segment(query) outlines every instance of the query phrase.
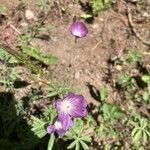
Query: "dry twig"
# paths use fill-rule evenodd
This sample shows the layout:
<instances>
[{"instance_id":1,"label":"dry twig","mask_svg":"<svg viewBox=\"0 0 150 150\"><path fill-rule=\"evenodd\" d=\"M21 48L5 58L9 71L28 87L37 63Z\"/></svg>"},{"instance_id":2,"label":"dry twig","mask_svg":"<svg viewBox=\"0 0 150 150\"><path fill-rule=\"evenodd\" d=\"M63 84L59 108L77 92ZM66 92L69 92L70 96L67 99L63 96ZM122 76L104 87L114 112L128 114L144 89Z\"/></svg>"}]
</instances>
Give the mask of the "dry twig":
<instances>
[{"instance_id":1,"label":"dry twig","mask_svg":"<svg viewBox=\"0 0 150 150\"><path fill-rule=\"evenodd\" d=\"M135 28L135 26L132 20L131 9L129 5L127 3L127 10L129 23L132 29L132 30L137 38L141 41L146 45L150 46L150 41L147 41L141 37L141 36L137 31Z\"/></svg>"},{"instance_id":2,"label":"dry twig","mask_svg":"<svg viewBox=\"0 0 150 150\"><path fill-rule=\"evenodd\" d=\"M21 35L21 33L17 28L16 30L16 26L15 28L12 24L9 24L10 27L20 35Z\"/></svg>"}]
</instances>

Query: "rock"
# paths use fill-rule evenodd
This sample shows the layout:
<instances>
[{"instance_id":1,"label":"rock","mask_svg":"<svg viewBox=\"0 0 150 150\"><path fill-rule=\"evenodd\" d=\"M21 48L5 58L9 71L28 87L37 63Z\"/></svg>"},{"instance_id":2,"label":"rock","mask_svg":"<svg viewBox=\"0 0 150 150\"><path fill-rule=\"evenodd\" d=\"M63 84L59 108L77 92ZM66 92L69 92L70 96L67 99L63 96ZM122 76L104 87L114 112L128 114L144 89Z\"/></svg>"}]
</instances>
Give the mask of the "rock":
<instances>
[{"instance_id":1,"label":"rock","mask_svg":"<svg viewBox=\"0 0 150 150\"><path fill-rule=\"evenodd\" d=\"M99 24L96 23L92 25L93 29L95 29L99 28Z\"/></svg>"},{"instance_id":2,"label":"rock","mask_svg":"<svg viewBox=\"0 0 150 150\"><path fill-rule=\"evenodd\" d=\"M145 17L149 18L150 16L150 14L146 12L144 12L143 15L143 17Z\"/></svg>"},{"instance_id":3,"label":"rock","mask_svg":"<svg viewBox=\"0 0 150 150\"><path fill-rule=\"evenodd\" d=\"M33 12L34 11L32 11L28 9L28 10L25 11L25 16L27 20L36 20L36 18Z\"/></svg>"},{"instance_id":4,"label":"rock","mask_svg":"<svg viewBox=\"0 0 150 150\"><path fill-rule=\"evenodd\" d=\"M119 72L120 71L123 69L121 65L117 65L116 68Z\"/></svg>"},{"instance_id":5,"label":"rock","mask_svg":"<svg viewBox=\"0 0 150 150\"><path fill-rule=\"evenodd\" d=\"M20 25L22 26L20 27L27 27L28 25L28 23L24 22L23 21Z\"/></svg>"},{"instance_id":6,"label":"rock","mask_svg":"<svg viewBox=\"0 0 150 150\"><path fill-rule=\"evenodd\" d=\"M146 0L146 3L149 7L150 5L150 0Z\"/></svg>"},{"instance_id":7,"label":"rock","mask_svg":"<svg viewBox=\"0 0 150 150\"><path fill-rule=\"evenodd\" d=\"M75 74L75 79L79 79L80 77L80 71L77 71Z\"/></svg>"}]
</instances>

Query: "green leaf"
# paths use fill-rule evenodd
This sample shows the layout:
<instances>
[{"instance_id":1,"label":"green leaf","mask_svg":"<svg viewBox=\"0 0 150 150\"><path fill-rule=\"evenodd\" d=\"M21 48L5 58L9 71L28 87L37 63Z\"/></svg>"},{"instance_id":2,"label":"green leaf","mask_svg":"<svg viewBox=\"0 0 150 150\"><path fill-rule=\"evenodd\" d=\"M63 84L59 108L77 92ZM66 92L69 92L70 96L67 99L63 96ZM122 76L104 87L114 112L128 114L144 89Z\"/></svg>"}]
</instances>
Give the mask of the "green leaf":
<instances>
[{"instance_id":1,"label":"green leaf","mask_svg":"<svg viewBox=\"0 0 150 150\"><path fill-rule=\"evenodd\" d=\"M27 46L28 44L32 39L31 35L29 34L25 35L22 35L17 38L17 40L20 46L23 47Z\"/></svg>"},{"instance_id":2,"label":"green leaf","mask_svg":"<svg viewBox=\"0 0 150 150\"><path fill-rule=\"evenodd\" d=\"M101 88L100 91L100 98L102 101L106 100L108 96L108 92L106 87L105 86Z\"/></svg>"},{"instance_id":3,"label":"green leaf","mask_svg":"<svg viewBox=\"0 0 150 150\"><path fill-rule=\"evenodd\" d=\"M52 91L50 92L45 96L48 97L52 97L57 95L59 93L56 91Z\"/></svg>"},{"instance_id":4,"label":"green leaf","mask_svg":"<svg viewBox=\"0 0 150 150\"><path fill-rule=\"evenodd\" d=\"M7 11L7 7L3 4L0 4L0 13L5 13Z\"/></svg>"},{"instance_id":5,"label":"green leaf","mask_svg":"<svg viewBox=\"0 0 150 150\"><path fill-rule=\"evenodd\" d=\"M81 18L85 19L85 20L93 17L91 14L83 14L82 13Z\"/></svg>"},{"instance_id":6,"label":"green leaf","mask_svg":"<svg viewBox=\"0 0 150 150\"><path fill-rule=\"evenodd\" d=\"M145 129L146 134L150 137L150 132L149 131Z\"/></svg>"},{"instance_id":7,"label":"green leaf","mask_svg":"<svg viewBox=\"0 0 150 150\"><path fill-rule=\"evenodd\" d=\"M78 141L79 140L74 140L67 148L67 149L71 149L76 146L76 145Z\"/></svg>"},{"instance_id":8,"label":"green leaf","mask_svg":"<svg viewBox=\"0 0 150 150\"><path fill-rule=\"evenodd\" d=\"M145 101L149 101L150 99L150 93L148 91L144 91L143 96L143 100Z\"/></svg>"},{"instance_id":9,"label":"green leaf","mask_svg":"<svg viewBox=\"0 0 150 150\"><path fill-rule=\"evenodd\" d=\"M46 55L42 55L41 61L43 61L46 65L53 64L57 62L58 58L50 54Z\"/></svg>"},{"instance_id":10,"label":"green leaf","mask_svg":"<svg viewBox=\"0 0 150 150\"><path fill-rule=\"evenodd\" d=\"M81 140L82 138L82 140L87 142L91 142L92 138L91 140L91 137L86 136L85 138L85 136L80 138Z\"/></svg>"},{"instance_id":11,"label":"green leaf","mask_svg":"<svg viewBox=\"0 0 150 150\"><path fill-rule=\"evenodd\" d=\"M22 47L23 52L29 56L30 56L36 59L37 60L41 61L42 62L47 65L51 64L56 63L57 59L56 57L50 54L45 55L40 52L40 48L38 47L33 47L26 46Z\"/></svg>"},{"instance_id":12,"label":"green leaf","mask_svg":"<svg viewBox=\"0 0 150 150\"><path fill-rule=\"evenodd\" d=\"M70 149L74 147L76 148L74 149L80 149L81 144L85 149L86 147L86 150L88 146L87 145L85 142L91 142L91 137L83 135L83 131L84 127L83 121L80 119L75 119L74 122L74 126L71 128L69 130L65 135L65 136L67 139L68 140L73 140L73 142L67 147Z\"/></svg>"},{"instance_id":13,"label":"green leaf","mask_svg":"<svg viewBox=\"0 0 150 150\"><path fill-rule=\"evenodd\" d=\"M148 124L148 120L144 118L143 118L141 119L140 120L140 124L141 128L144 128L142 129L146 128L147 124Z\"/></svg>"},{"instance_id":14,"label":"green leaf","mask_svg":"<svg viewBox=\"0 0 150 150\"><path fill-rule=\"evenodd\" d=\"M108 133L112 138L116 138L116 134L117 135L114 129L110 127L108 131Z\"/></svg>"},{"instance_id":15,"label":"green leaf","mask_svg":"<svg viewBox=\"0 0 150 150\"><path fill-rule=\"evenodd\" d=\"M136 132L133 137L133 141L136 142L140 140L141 137L142 139L142 131L140 130Z\"/></svg>"},{"instance_id":16,"label":"green leaf","mask_svg":"<svg viewBox=\"0 0 150 150\"><path fill-rule=\"evenodd\" d=\"M138 129L136 128L134 128L131 133L131 135L133 138L136 133L137 131L138 133Z\"/></svg>"},{"instance_id":17,"label":"green leaf","mask_svg":"<svg viewBox=\"0 0 150 150\"><path fill-rule=\"evenodd\" d=\"M148 138L148 137L147 133L143 131L143 138L144 142L147 142Z\"/></svg>"},{"instance_id":18,"label":"green leaf","mask_svg":"<svg viewBox=\"0 0 150 150\"><path fill-rule=\"evenodd\" d=\"M71 128L70 130L66 132L65 137L66 135L67 139L71 140L72 139L76 139L77 137L77 136L73 130Z\"/></svg>"},{"instance_id":19,"label":"green leaf","mask_svg":"<svg viewBox=\"0 0 150 150\"><path fill-rule=\"evenodd\" d=\"M45 108L42 116L43 120L50 124L52 124L54 119L56 116L56 110L51 106Z\"/></svg>"},{"instance_id":20,"label":"green leaf","mask_svg":"<svg viewBox=\"0 0 150 150\"><path fill-rule=\"evenodd\" d=\"M83 130L83 121L80 119L76 119L74 123L74 126L71 128L76 135L78 135L78 137L82 135L81 134Z\"/></svg>"},{"instance_id":21,"label":"green leaf","mask_svg":"<svg viewBox=\"0 0 150 150\"><path fill-rule=\"evenodd\" d=\"M128 62L130 63L134 63L140 61L142 58L142 54L136 50L129 50L128 55Z\"/></svg>"},{"instance_id":22,"label":"green leaf","mask_svg":"<svg viewBox=\"0 0 150 150\"><path fill-rule=\"evenodd\" d=\"M39 48L38 47L32 48L34 47L25 46L23 47L22 48L23 52L29 56L30 56L38 60L40 59L40 57L41 53Z\"/></svg>"},{"instance_id":23,"label":"green leaf","mask_svg":"<svg viewBox=\"0 0 150 150\"><path fill-rule=\"evenodd\" d=\"M80 150L80 145L78 140L76 144L75 150Z\"/></svg>"},{"instance_id":24,"label":"green leaf","mask_svg":"<svg viewBox=\"0 0 150 150\"><path fill-rule=\"evenodd\" d=\"M123 87L125 87L131 84L132 77L126 73L123 73L119 75L119 79L118 80L119 84Z\"/></svg>"},{"instance_id":25,"label":"green leaf","mask_svg":"<svg viewBox=\"0 0 150 150\"><path fill-rule=\"evenodd\" d=\"M31 118L33 122L32 125L32 130L34 133L36 135L40 138L44 137L47 133L44 127L46 123L42 120L33 116L31 117L33 118Z\"/></svg>"},{"instance_id":26,"label":"green leaf","mask_svg":"<svg viewBox=\"0 0 150 150\"><path fill-rule=\"evenodd\" d=\"M99 14L97 13L104 10L110 7L112 2L112 0L91 0L91 3L94 15L95 15Z\"/></svg>"},{"instance_id":27,"label":"green leaf","mask_svg":"<svg viewBox=\"0 0 150 150\"><path fill-rule=\"evenodd\" d=\"M89 148L87 144L81 140L78 141L81 143L81 144L84 150L88 150Z\"/></svg>"},{"instance_id":28,"label":"green leaf","mask_svg":"<svg viewBox=\"0 0 150 150\"><path fill-rule=\"evenodd\" d=\"M12 56L6 52L5 51L4 49L0 48L0 60L5 61L8 63L12 64L17 63L19 62L15 59L16 58Z\"/></svg>"},{"instance_id":29,"label":"green leaf","mask_svg":"<svg viewBox=\"0 0 150 150\"><path fill-rule=\"evenodd\" d=\"M107 121L111 121L109 122L113 123L123 116L123 113L119 107L119 106L112 104L105 103L104 105L103 103L103 107L102 105L101 109L103 113L104 119Z\"/></svg>"},{"instance_id":30,"label":"green leaf","mask_svg":"<svg viewBox=\"0 0 150 150\"><path fill-rule=\"evenodd\" d=\"M48 144L48 146L47 150L52 150L52 149L54 145L55 139L56 139L54 134L51 134L50 137Z\"/></svg>"},{"instance_id":31,"label":"green leaf","mask_svg":"<svg viewBox=\"0 0 150 150\"><path fill-rule=\"evenodd\" d=\"M142 76L142 80L146 83L150 83L150 74L146 75L144 75Z\"/></svg>"},{"instance_id":32,"label":"green leaf","mask_svg":"<svg viewBox=\"0 0 150 150\"><path fill-rule=\"evenodd\" d=\"M24 63L26 66L27 67L32 70L32 71L41 75L43 75L43 71L39 66L35 65L30 61L26 55L19 52L15 50L10 48L4 43L1 43L0 41L0 46L2 50L3 50L9 54L14 57L19 61L22 63Z\"/></svg>"}]
</instances>

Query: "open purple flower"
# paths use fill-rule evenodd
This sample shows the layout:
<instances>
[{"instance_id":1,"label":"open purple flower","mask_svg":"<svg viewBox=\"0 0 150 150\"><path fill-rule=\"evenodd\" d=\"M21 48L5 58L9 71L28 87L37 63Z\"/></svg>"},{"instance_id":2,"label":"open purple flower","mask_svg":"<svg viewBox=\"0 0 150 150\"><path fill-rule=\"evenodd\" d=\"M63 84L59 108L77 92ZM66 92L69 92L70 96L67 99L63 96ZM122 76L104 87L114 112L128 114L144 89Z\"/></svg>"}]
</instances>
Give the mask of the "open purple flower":
<instances>
[{"instance_id":1,"label":"open purple flower","mask_svg":"<svg viewBox=\"0 0 150 150\"><path fill-rule=\"evenodd\" d=\"M73 93L69 93L63 100L60 99L56 101L56 106L55 106L58 112L58 119L63 120L64 120L65 127L68 128L70 124L71 120L71 116L72 117L80 118L83 117L87 115L87 103L83 96L82 95L78 95Z\"/></svg>"},{"instance_id":2,"label":"open purple flower","mask_svg":"<svg viewBox=\"0 0 150 150\"><path fill-rule=\"evenodd\" d=\"M69 121L66 127L66 122L65 124L66 120L61 120L63 121L57 120L53 125L49 125L47 128L47 132L50 134L54 133L55 131L59 136L60 137L64 136L64 135L67 131L73 124L73 123L70 119L70 123Z\"/></svg>"},{"instance_id":3,"label":"open purple flower","mask_svg":"<svg viewBox=\"0 0 150 150\"><path fill-rule=\"evenodd\" d=\"M86 36L88 32L88 30L84 23L79 21L75 21L75 23L74 21L70 27L70 30L71 34L77 37L81 38Z\"/></svg>"}]
</instances>

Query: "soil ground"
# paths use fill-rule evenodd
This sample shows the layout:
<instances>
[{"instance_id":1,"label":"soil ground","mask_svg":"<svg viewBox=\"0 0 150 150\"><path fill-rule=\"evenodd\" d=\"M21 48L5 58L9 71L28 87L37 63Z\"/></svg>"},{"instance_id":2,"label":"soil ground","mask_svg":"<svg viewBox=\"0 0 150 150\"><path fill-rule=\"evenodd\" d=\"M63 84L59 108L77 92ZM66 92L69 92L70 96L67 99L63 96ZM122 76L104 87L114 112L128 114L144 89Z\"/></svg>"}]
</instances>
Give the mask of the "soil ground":
<instances>
[{"instance_id":1,"label":"soil ground","mask_svg":"<svg viewBox=\"0 0 150 150\"><path fill-rule=\"evenodd\" d=\"M105 71L103 70L107 70L107 62L109 58L116 57L120 57L124 53L125 49L136 49L142 51L149 51L149 46L146 46L137 36L133 33L132 28L129 22L127 12L127 4L124 0L120 0L115 2L112 8L99 14L99 16L95 17L93 22L87 25L89 32L87 37L78 40L76 44L74 38L69 31L69 27L75 14L80 16L84 13L81 9L81 6L76 6L70 1L65 0L60 2L60 7L66 6L66 10L65 14L60 13L60 9L57 4L53 7L48 16L44 22L44 26L52 26L51 32L47 33L40 33L42 37L44 35L48 36L48 40L44 40L41 38L33 38L32 41L33 45L39 45L43 53L50 53L54 55L60 59L56 65L51 67L52 76L56 78L59 81L66 79L72 87L77 87L81 90L81 94L85 95L88 101L93 103L97 105L98 104L93 97L90 92L91 88L98 90L101 86L105 84L102 79ZM37 6L35 1L27 1L26 6L23 10L19 9L20 3L18 0L13 1L7 0L0 0L0 3L6 5L9 9L9 13L6 20L4 22L1 27L1 36L4 32L3 31L7 28L8 24L11 24L22 33L22 24L33 24L35 21L28 22L25 17L24 12L26 9L31 10L34 14L37 19L38 15ZM149 20L149 8L142 12L142 14L147 14L146 18L138 12L133 4L132 6L132 13L135 24L138 32L145 40L149 40L150 32L149 27L149 21L145 21L146 19ZM106 85L110 91L112 91L111 87L108 85ZM143 17L144 21L142 23Z\"/></svg>"},{"instance_id":2,"label":"soil ground","mask_svg":"<svg viewBox=\"0 0 150 150\"><path fill-rule=\"evenodd\" d=\"M75 39L70 33L69 28L75 15L81 20L80 16L85 13L80 5L73 5L73 2L69 0L60 0L53 5L45 20L43 21L42 26L50 28L49 32L41 31L31 40L32 46L39 46L43 54L52 54L58 58L58 62L54 65L52 65L48 68L50 72L51 77L59 81L66 80L69 86L79 88L81 94L85 96L88 102L96 105L100 105L99 98L99 89L105 85L109 91L108 101L111 102L116 101L120 101L120 96L117 90L113 89L112 83L106 82L105 78L115 80L115 71L113 77L112 76L113 68L110 68L108 61L122 56L129 49L133 49L147 54L144 62L146 67L149 68L150 60L150 44L143 44L146 43L150 43L150 6L148 2L144 4L144 9L139 10L133 1L119 0L114 1L113 6L109 9L100 13L94 19L91 23L86 23L89 31L87 37L78 39L76 44ZM34 0L25 1L26 5L25 6L18 0L0 0L0 4L4 4L8 9L8 13L1 18L0 34L2 39L6 31L10 31L12 33L12 38L9 45L13 48L17 46L16 35L27 32L25 30L25 26L31 26L39 22L45 17L40 11ZM34 19L28 20L25 15L25 10L31 10L34 15ZM132 18L132 22L130 22L127 6L129 6L131 11L130 14ZM18 93L22 96L16 89L16 96ZM25 73L23 78L27 78ZM86 4L86 0L82 1ZM134 24L134 30L132 25L132 23ZM24 88L28 91L28 87ZM15 29L11 28L15 26Z\"/></svg>"}]
</instances>

